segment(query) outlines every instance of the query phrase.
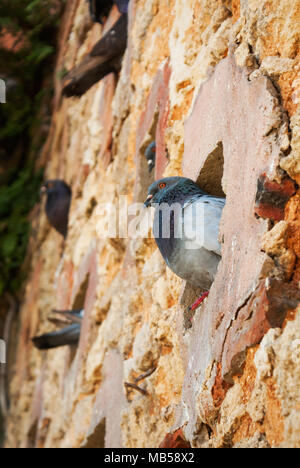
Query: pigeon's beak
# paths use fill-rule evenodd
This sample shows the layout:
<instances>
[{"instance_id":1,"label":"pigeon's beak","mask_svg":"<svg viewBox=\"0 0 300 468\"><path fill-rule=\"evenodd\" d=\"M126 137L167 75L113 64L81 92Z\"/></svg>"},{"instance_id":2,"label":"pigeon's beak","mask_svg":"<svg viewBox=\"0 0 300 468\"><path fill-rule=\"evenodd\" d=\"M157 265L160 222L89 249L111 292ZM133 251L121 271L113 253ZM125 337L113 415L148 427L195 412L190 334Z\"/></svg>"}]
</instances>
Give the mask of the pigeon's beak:
<instances>
[{"instance_id":1,"label":"pigeon's beak","mask_svg":"<svg viewBox=\"0 0 300 468\"><path fill-rule=\"evenodd\" d=\"M151 194L149 194L145 202L144 203L145 206L148 207L151 205L151 201L153 197L153 195Z\"/></svg>"}]
</instances>

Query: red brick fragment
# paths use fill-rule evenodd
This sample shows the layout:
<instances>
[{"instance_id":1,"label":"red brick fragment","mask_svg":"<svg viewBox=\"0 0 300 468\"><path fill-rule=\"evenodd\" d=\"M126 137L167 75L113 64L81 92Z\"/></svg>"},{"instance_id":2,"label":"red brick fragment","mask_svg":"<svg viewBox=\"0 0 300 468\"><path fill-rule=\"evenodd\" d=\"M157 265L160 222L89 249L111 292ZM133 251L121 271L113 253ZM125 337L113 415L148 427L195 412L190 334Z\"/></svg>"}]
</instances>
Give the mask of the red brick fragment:
<instances>
[{"instance_id":1,"label":"red brick fragment","mask_svg":"<svg viewBox=\"0 0 300 468\"><path fill-rule=\"evenodd\" d=\"M233 375L237 374L241 371L244 364L247 349L252 346L259 344L261 340L270 328L282 327L288 311L296 309L300 302L300 292L297 286L292 283L268 278L267 280L262 280L256 290L243 308L238 313L237 317L230 326L224 345L222 360L222 377L230 382Z\"/></svg>"},{"instance_id":2,"label":"red brick fragment","mask_svg":"<svg viewBox=\"0 0 300 468\"><path fill-rule=\"evenodd\" d=\"M274 221L279 221L284 219L284 209L286 204L290 197L294 195L296 191L295 183L290 179L286 178L280 183L270 180L264 172L259 178L257 184L257 189L255 209L255 213L260 217L267 219L271 219Z\"/></svg>"},{"instance_id":3,"label":"red brick fragment","mask_svg":"<svg viewBox=\"0 0 300 468\"><path fill-rule=\"evenodd\" d=\"M183 434L182 429L179 429L173 433L168 433L165 437L164 439L159 446L159 448L189 448L191 447L188 441L186 441Z\"/></svg>"}]
</instances>

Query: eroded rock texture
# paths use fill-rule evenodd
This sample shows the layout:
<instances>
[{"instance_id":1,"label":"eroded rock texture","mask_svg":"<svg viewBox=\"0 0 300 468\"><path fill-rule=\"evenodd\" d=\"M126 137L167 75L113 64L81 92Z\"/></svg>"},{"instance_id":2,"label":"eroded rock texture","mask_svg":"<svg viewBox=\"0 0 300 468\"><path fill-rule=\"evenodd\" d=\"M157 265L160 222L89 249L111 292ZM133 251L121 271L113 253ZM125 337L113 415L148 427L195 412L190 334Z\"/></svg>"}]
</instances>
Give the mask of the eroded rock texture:
<instances>
[{"instance_id":1,"label":"eroded rock texture","mask_svg":"<svg viewBox=\"0 0 300 468\"><path fill-rule=\"evenodd\" d=\"M129 38L120 76L109 75L79 99L63 99L57 71L77 65L102 34L100 24L91 24L86 0L68 0L62 27L55 81L55 95L52 125L41 159L47 178L64 178L73 188L68 237L64 243L56 232L50 229L42 208L35 217L29 251L31 270L20 311L20 327L14 377L10 386L12 403L7 425L6 447L263 447L300 447L300 201L298 187L300 179L300 103L299 26L300 4L298 0L131 0L129 11ZM192 319L186 316L186 309L197 293L167 269L152 238L129 239L121 222L115 238L103 238L104 204L112 202L121 209L127 194L127 203L143 201L149 184L162 175L183 175L191 177L210 193L227 197L221 225L222 261L208 298ZM33 348L30 337L52 329L47 317L52 308L82 308L86 310L78 349L64 348L42 353ZM143 151L155 137L157 150L155 174L149 174ZM119 16L114 7L105 25L105 31Z\"/></svg>"}]
</instances>

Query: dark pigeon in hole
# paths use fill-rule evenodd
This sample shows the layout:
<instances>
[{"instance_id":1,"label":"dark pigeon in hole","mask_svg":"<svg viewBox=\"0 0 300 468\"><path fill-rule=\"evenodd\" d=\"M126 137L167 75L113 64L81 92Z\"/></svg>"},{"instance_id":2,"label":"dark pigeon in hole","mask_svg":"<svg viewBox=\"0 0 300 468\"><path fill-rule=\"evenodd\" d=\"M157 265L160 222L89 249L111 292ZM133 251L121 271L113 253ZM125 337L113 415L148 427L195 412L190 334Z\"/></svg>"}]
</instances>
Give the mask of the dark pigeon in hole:
<instances>
[{"instance_id":1,"label":"dark pigeon in hole","mask_svg":"<svg viewBox=\"0 0 300 468\"><path fill-rule=\"evenodd\" d=\"M147 147L145 151L145 156L147 160L149 172L150 174L155 166L156 154L156 143L157 142L153 141Z\"/></svg>"},{"instance_id":2,"label":"dark pigeon in hole","mask_svg":"<svg viewBox=\"0 0 300 468\"><path fill-rule=\"evenodd\" d=\"M46 194L47 196L46 206L45 208L47 217L51 225L61 234L66 238L68 227L68 221L69 211L71 199L71 187L62 180L55 179L57 180L50 180L43 184L41 188L41 194Z\"/></svg>"},{"instance_id":3,"label":"dark pigeon in hole","mask_svg":"<svg viewBox=\"0 0 300 468\"><path fill-rule=\"evenodd\" d=\"M33 337L32 341L34 345L37 349L43 350L55 348L68 345L77 345L79 341L81 328L81 324L84 312L83 310L76 310L72 311L52 311L58 314L65 316L65 318L71 322L71 325L68 326L56 331Z\"/></svg>"},{"instance_id":4,"label":"dark pigeon in hole","mask_svg":"<svg viewBox=\"0 0 300 468\"><path fill-rule=\"evenodd\" d=\"M115 0L115 2L118 8L121 13L128 13L128 8L129 0Z\"/></svg>"},{"instance_id":5,"label":"dark pigeon in hole","mask_svg":"<svg viewBox=\"0 0 300 468\"><path fill-rule=\"evenodd\" d=\"M120 16L120 17L107 33L96 43L89 54L84 58L80 64L72 69L63 79L63 89L62 94L68 97L76 96L79 97L89 90L94 84L98 82L110 73L116 73L120 70L123 55L127 45L127 22L128 20L126 12Z\"/></svg>"},{"instance_id":6,"label":"dark pigeon in hole","mask_svg":"<svg viewBox=\"0 0 300 468\"><path fill-rule=\"evenodd\" d=\"M225 203L225 198L211 196L206 193L190 179L181 177L168 177L155 182L149 187L148 196L145 202L145 206L155 206L153 228L155 240L162 255L167 264L174 273L196 287L204 289L209 289L215 277L221 257L221 248L218 238L220 221ZM206 291L190 308L192 310L196 309L208 294ZM177 203L178 213L176 209L170 213L169 207Z\"/></svg>"}]
</instances>

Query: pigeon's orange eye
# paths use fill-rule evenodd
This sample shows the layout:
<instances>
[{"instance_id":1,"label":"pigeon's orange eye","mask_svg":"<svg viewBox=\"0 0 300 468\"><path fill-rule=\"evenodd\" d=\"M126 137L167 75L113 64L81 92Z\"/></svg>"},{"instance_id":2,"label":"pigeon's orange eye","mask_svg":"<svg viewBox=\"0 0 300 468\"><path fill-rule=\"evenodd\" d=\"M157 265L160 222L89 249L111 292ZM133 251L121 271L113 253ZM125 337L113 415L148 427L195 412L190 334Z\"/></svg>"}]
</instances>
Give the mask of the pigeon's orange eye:
<instances>
[{"instance_id":1,"label":"pigeon's orange eye","mask_svg":"<svg viewBox=\"0 0 300 468\"><path fill-rule=\"evenodd\" d=\"M48 189L52 189L53 187L53 183L48 183L47 186Z\"/></svg>"},{"instance_id":2,"label":"pigeon's orange eye","mask_svg":"<svg viewBox=\"0 0 300 468\"><path fill-rule=\"evenodd\" d=\"M159 186L160 189L162 189L166 187L166 184L164 183L160 183Z\"/></svg>"}]
</instances>

